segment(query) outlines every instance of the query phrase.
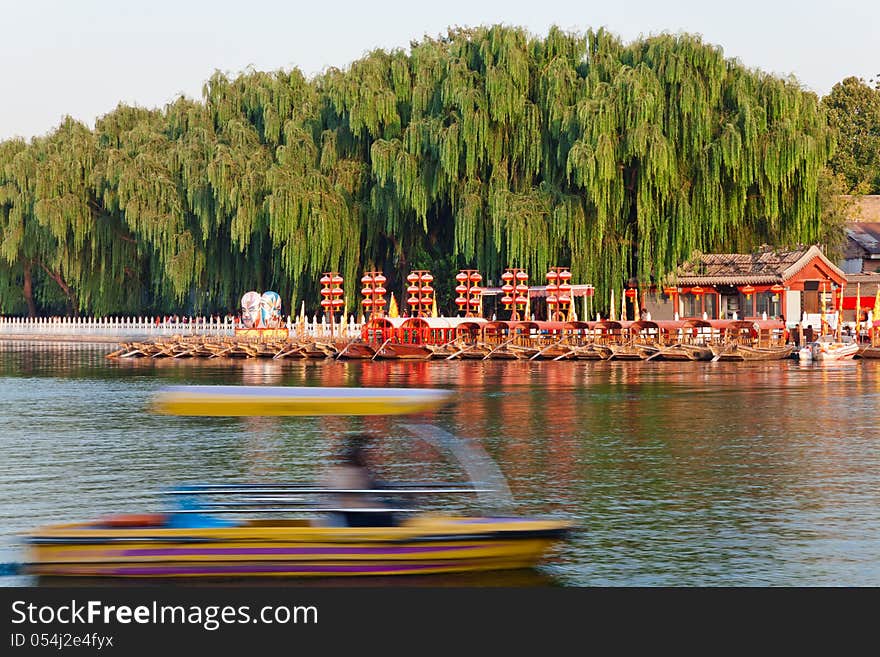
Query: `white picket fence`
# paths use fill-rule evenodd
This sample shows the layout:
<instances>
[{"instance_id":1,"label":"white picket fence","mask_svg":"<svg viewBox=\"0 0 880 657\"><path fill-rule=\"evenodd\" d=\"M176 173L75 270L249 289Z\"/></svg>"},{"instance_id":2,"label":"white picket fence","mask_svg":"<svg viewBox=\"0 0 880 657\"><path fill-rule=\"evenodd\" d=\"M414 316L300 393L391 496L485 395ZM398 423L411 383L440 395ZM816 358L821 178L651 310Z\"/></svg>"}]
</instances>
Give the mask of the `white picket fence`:
<instances>
[{"instance_id":1,"label":"white picket fence","mask_svg":"<svg viewBox=\"0 0 880 657\"><path fill-rule=\"evenodd\" d=\"M163 318L144 317L0 317L0 335L32 337L36 339L49 336L141 338L180 335L234 336L235 325L231 319L216 317L198 317L167 321ZM333 337L345 339L360 335L361 326L352 315L347 323L336 323L332 328L325 318L292 318L288 316L284 325L294 335L325 339Z\"/></svg>"}]
</instances>

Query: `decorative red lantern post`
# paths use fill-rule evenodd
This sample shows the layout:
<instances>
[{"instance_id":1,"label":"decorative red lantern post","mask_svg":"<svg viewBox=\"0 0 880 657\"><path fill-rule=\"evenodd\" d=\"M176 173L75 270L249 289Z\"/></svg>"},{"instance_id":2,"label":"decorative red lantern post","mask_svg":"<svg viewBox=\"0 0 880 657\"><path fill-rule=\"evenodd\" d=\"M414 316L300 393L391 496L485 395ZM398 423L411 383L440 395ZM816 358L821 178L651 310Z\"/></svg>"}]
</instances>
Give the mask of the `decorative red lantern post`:
<instances>
[{"instance_id":1,"label":"decorative red lantern post","mask_svg":"<svg viewBox=\"0 0 880 657\"><path fill-rule=\"evenodd\" d=\"M386 300L384 296L387 292L384 284L387 280L381 271L367 271L362 278L361 282L364 286L361 292L364 297L362 304L366 312L372 317L384 317Z\"/></svg>"},{"instance_id":2,"label":"decorative red lantern post","mask_svg":"<svg viewBox=\"0 0 880 657\"><path fill-rule=\"evenodd\" d=\"M511 321L517 321L521 319L520 313L524 313L528 305L529 293L529 288L527 284L528 278L528 274L524 269L508 267L502 275L502 280L505 284L502 287L503 296L501 302L505 304L505 308L512 308Z\"/></svg>"},{"instance_id":3,"label":"decorative red lantern post","mask_svg":"<svg viewBox=\"0 0 880 657\"><path fill-rule=\"evenodd\" d=\"M564 321L568 314L569 308L572 302L571 273L568 269L564 267L555 266L550 268L546 276L547 280L547 296L546 300L548 309L548 319L559 321Z\"/></svg>"},{"instance_id":4,"label":"decorative red lantern post","mask_svg":"<svg viewBox=\"0 0 880 657\"><path fill-rule=\"evenodd\" d=\"M458 307L459 312L465 312L464 317L479 317L481 314L481 306L482 288L479 287L482 277L478 270L468 269L463 269L456 276L456 280L458 284L455 289L456 295L455 303Z\"/></svg>"},{"instance_id":5,"label":"decorative red lantern post","mask_svg":"<svg viewBox=\"0 0 880 657\"><path fill-rule=\"evenodd\" d=\"M320 291L323 298L320 303L325 312L330 324L331 337L333 337L335 320L335 313L342 309L344 305L342 283L343 285L343 277L337 272L325 272L320 280L322 287Z\"/></svg>"},{"instance_id":6,"label":"decorative red lantern post","mask_svg":"<svg viewBox=\"0 0 880 657\"><path fill-rule=\"evenodd\" d=\"M408 284L407 291L408 297L407 302L412 310L412 316L417 317L427 317L431 315L431 309L434 299L434 289L431 285L433 278L429 270L413 270L407 277Z\"/></svg>"}]
</instances>

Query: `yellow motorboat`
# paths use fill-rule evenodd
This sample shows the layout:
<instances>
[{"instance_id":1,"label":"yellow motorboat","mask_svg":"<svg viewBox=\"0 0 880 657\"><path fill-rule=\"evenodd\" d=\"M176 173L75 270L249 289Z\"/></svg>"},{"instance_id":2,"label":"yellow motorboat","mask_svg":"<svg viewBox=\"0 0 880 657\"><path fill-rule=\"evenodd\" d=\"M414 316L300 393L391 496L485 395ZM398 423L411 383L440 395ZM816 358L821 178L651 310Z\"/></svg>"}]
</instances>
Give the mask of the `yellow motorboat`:
<instances>
[{"instance_id":1,"label":"yellow motorboat","mask_svg":"<svg viewBox=\"0 0 880 657\"><path fill-rule=\"evenodd\" d=\"M175 528L164 518L118 518L105 523L58 525L37 530L30 538L31 556L26 568L31 574L57 576L121 577L331 576L427 574L478 571L532 567L569 529L568 522L519 518L463 517L422 514L393 527L321 527L303 519L269 520L253 519L225 527ZM118 526L117 521L131 521L127 527Z\"/></svg>"},{"instance_id":2,"label":"yellow motorboat","mask_svg":"<svg viewBox=\"0 0 880 657\"><path fill-rule=\"evenodd\" d=\"M573 529L571 522L562 519L521 517L509 513L512 503L500 470L475 443L463 441L432 425L410 424L403 427L456 459L471 479L467 484L399 484L366 489L333 489L291 484L230 484L187 486L164 492L173 503L162 513L117 515L86 523L54 525L37 529L27 536L28 555L23 570L41 576L122 577L306 577L425 574L515 569L534 566ZM406 413L438 406L449 400L449 391L377 389L266 389L223 386L163 390L154 401L154 411L190 415L255 415L247 412L247 400L253 400L262 415L372 414L368 399L379 400L383 413ZM430 512L417 507L412 501L452 495L475 495L491 512L477 517ZM381 526L332 526L327 517L346 514L394 516L395 522ZM325 501L330 496L340 499L361 498L379 504L337 509Z\"/></svg>"}]
</instances>

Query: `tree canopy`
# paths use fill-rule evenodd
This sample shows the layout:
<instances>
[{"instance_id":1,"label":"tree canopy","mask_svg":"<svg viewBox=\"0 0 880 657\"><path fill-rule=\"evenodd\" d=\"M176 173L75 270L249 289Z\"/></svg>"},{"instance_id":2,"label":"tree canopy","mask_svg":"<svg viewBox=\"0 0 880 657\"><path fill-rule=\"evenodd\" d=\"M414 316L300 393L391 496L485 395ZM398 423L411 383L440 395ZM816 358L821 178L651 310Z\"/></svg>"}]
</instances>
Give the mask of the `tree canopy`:
<instances>
[{"instance_id":1,"label":"tree canopy","mask_svg":"<svg viewBox=\"0 0 880 657\"><path fill-rule=\"evenodd\" d=\"M316 299L319 273L336 269L345 276L348 307L354 309L362 270L384 269L394 290L413 266L448 272L471 265L495 281L506 266L524 267L538 283L551 265L571 265L575 281L595 284L602 299L630 278L659 281L694 252L747 250L764 243L783 246L815 242L824 235L817 186L835 145L822 102L795 82L750 69L693 35L657 35L626 44L605 30L572 33L553 28L542 38L510 26L450 30L446 36L413 42L409 50L375 51L348 66L307 79L299 70L211 76L199 102L182 98L159 110L120 105L90 128L70 119L46 137L0 142L0 311L9 312L67 310L94 313L168 311L178 307L205 312L233 309L244 291L274 289L286 300Z\"/></svg>"},{"instance_id":2,"label":"tree canopy","mask_svg":"<svg viewBox=\"0 0 880 657\"><path fill-rule=\"evenodd\" d=\"M872 87L862 79L855 77L848 77L835 85L822 102L826 109L830 126L836 131L838 146L829 166L835 173L844 177L849 191L866 194L880 194L880 80Z\"/></svg>"}]
</instances>

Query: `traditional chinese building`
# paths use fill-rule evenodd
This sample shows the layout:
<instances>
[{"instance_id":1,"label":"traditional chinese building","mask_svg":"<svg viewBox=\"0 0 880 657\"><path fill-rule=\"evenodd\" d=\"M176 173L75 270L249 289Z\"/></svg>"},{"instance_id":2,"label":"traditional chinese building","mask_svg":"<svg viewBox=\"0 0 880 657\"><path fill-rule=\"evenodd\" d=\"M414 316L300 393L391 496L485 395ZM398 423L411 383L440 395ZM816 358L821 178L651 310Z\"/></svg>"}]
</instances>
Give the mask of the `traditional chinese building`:
<instances>
[{"instance_id":1,"label":"traditional chinese building","mask_svg":"<svg viewBox=\"0 0 880 657\"><path fill-rule=\"evenodd\" d=\"M682 318L728 319L735 316L741 319L784 316L789 324L797 322L805 314L821 313L823 297L828 309L833 308L833 296L841 286L846 287L846 275L815 246L789 251L776 251L766 250L753 254L705 254L679 267L674 285L658 290L646 299L646 306L654 319L671 319L676 313Z\"/></svg>"}]
</instances>

